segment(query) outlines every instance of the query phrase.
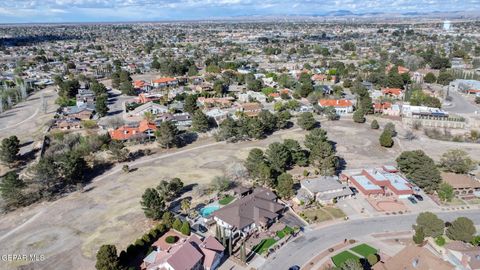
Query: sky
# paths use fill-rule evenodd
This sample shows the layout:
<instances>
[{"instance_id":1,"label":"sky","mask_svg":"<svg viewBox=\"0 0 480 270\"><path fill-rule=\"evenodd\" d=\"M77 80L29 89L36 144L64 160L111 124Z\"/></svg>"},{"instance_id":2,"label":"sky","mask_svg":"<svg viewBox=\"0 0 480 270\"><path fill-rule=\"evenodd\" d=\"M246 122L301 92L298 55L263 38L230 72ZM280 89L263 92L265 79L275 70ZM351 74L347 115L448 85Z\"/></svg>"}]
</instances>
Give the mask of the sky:
<instances>
[{"instance_id":1,"label":"sky","mask_svg":"<svg viewBox=\"0 0 480 270\"><path fill-rule=\"evenodd\" d=\"M230 17L260 15L320 15L331 11L348 10L355 13L376 12L403 12L454 11L480 11L480 0L345 0L169 0L35 0L0 0L0 23L60 22L96 22L141 21L188 20L199 20L218 19Z\"/></svg>"}]
</instances>

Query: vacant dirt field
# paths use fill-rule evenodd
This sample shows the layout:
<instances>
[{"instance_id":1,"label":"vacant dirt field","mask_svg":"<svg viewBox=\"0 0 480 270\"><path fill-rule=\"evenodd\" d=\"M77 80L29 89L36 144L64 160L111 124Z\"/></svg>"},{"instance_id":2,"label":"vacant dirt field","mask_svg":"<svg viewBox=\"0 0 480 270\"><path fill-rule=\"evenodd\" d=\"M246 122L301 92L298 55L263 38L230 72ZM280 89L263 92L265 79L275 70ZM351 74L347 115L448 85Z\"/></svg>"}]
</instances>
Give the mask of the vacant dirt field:
<instances>
[{"instance_id":1,"label":"vacant dirt field","mask_svg":"<svg viewBox=\"0 0 480 270\"><path fill-rule=\"evenodd\" d=\"M179 177L187 184L201 184L210 182L214 176L224 174L226 168L246 158L250 149L257 147L263 148L272 142L288 138L303 140L305 132L295 128L289 130L278 132L264 140L231 144L213 142L208 140L196 143L184 148L142 158L129 164L131 168L138 169L128 174L121 173L121 164L98 177L87 187L88 192L70 194L54 202L45 202L0 217L0 243L7 243L0 246L0 254L32 254L45 255L47 260L30 264L31 269L94 269L95 252L101 244L109 243L117 245L118 250L123 249L147 230L151 224L144 218L139 202L145 188L155 186L164 178ZM449 148L464 148L476 159L480 159L480 145L447 143L434 141L421 137L417 140L409 141L401 139L403 130L398 127L399 135L392 150L381 148L378 144L378 137L381 131L372 131L367 124L356 125L349 119L339 121L322 123L323 127L328 131L330 139L336 142L339 155L345 159L347 168L357 168L392 163L402 150L424 149L427 153L436 158ZM0 264L0 269L10 269L21 263Z\"/></svg>"}]
</instances>

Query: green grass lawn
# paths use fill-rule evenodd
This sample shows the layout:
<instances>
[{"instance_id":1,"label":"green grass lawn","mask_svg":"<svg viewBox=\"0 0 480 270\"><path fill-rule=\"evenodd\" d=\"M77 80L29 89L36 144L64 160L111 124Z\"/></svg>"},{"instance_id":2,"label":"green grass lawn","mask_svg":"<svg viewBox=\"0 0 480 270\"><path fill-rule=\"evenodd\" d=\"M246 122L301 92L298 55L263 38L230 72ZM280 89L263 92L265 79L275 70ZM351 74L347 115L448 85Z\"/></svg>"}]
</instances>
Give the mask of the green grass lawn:
<instances>
[{"instance_id":1,"label":"green grass lawn","mask_svg":"<svg viewBox=\"0 0 480 270\"><path fill-rule=\"evenodd\" d=\"M362 255L363 257L367 258L368 255L372 254L376 254L378 251L374 248L366 244L361 244L359 245L354 247L350 249L358 254Z\"/></svg>"},{"instance_id":2,"label":"green grass lawn","mask_svg":"<svg viewBox=\"0 0 480 270\"><path fill-rule=\"evenodd\" d=\"M220 205L226 205L233 201L236 198L234 197L229 195L227 196L226 196L218 201Z\"/></svg>"},{"instance_id":3,"label":"green grass lawn","mask_svg":"<svg viewBox=\"0 0 480 270\"><path fill-rule=\"evenodd\" d=\"M293 231L293 229L291 227L287 226L285 226L285 228L281 230L276 232L276 235L281 239L287 235L287 234L291 234Z\"/></svg>"},{"instance_id":4,"label":"green grass lawn","mask_svg":"<svg viewBox=\"0 0 480 270\"><path fill-rule=\"evenodd\" d=\"M340 209L332 207L324 207L325 212L326 211L336 218L344 218L346 216L344 212Z\"/></svg>"},{"instance_id":5,"label":"green grass lawn","mask_svg":"<svg viewBox=\"0 0 480 270\"><path fill-rule=\"evenodd\" d=\"M347 260L352 258L358 261L361 259L359 257L348 251L344 251L336 255L331 258L336 267L339 267Z\"/></svg>"},{"instance_id":6,"label":"green grass lawn","mask_svg":"<svg viewBox=\"0 0 480 270\"><path fill-rule=\"evenodd\" d=\"M266 238L268 239L264 239L258 244L253 248L253 251L259 254L263 254L266 251L273 245L276 243L276 240L272 238Z\"/></svg>"}]
</instances>

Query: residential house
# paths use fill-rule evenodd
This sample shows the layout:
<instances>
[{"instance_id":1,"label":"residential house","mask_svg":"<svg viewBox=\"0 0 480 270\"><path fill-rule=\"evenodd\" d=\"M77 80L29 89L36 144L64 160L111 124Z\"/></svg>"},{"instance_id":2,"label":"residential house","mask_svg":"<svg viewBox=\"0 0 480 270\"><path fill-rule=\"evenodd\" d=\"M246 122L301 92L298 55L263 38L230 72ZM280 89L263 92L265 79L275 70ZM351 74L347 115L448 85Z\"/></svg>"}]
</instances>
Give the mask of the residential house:
<instances>
[{"instance_id":1,"label":"residential house","mask_svg":"<svg viewBox=\"0 0 480 270\"><path fill-rule=\"evenodd\" d=\"M231 107L233 99L229 97L221 98L210 98L201 97L197 98L197 103L202 106L207 107L215 107L226 108Z\"/></svg>"},{"instance_id":2,"label":"residential house","mask_svg":"<svg viewBox=\"0 0 480 270\"><path fill-rule=\"evenodd\" d=\"M224 252L224 247L216 238L209 236L203 239L193 233L189 238L173 230L170 230L157 240L152 246L155 249L144 259L140 269L145 270L213 270L217 269L221 262ZM167 237L173 237L178 240L174 243L167 243Z\"/></svg>"},{"instance_id":3,"label":"residential house","mask_svg":"<svg viewBox=\"0 0 480 270\"><path fill-rule=\"evenodd\" d=\"M322 177L311 179L305 179L300 182L301 187L296 196L295 199L298 203L304 202L315 201L324 204L333 204L338 200L343 199L354 195L350 188L346 185L340 182L337 176L322 176Z\"/></svg>"},{"instance_id":4,"label":"residential house","mask_svg":"<svg viewBox=\"0 0 480 270\"><path fill-rule=\"evenodd\" d=\"M454 270L455 268L453 265L445 261L436 255L426 247L422 247L414 245L407 246L394 256L384 261L382 260L373 266L371 270Z\"/></svg>"},{"instance_id":5,"label":"residential house","mask_svg":"<svg viewBox=\"0 0 480 270\"><path fill-rule=\"evenodd\" d=\"M213 108L204 112L209 117L214 118L218 125L220 123L225 119L226 119L229 114L229 112L225 110L223 110L219 108Z\"/></svg>"},{"instance_id":6,"label":"residential house","mask_svg":"<svg viewBox=\"0 0 480 270\"><path fill-rule=\"evenodd\" d=\"M132 118L140 118L144 117L145 113L150 113L153 115L157 115L162 114L168 112L168 108L166 106L155 103L151 101L148 102L139 106L131 111L127 112L127 117Z\"/></svg>"},{"instance_id":7,"label":"residential house","mask_svg":"<svg viewBox=\"0 0 480 270\"><path fill-rule=\"evenodd\" d=\"M249 102L251 103L243 103L239 105L238 111L245 113L246 116L253 117L258 116L258 115L262 110L263 106L259 103L253 102Z\"/></svg>"},{"instance_id":8,"label":"residential house","mask_svg":"<svg viewBox=\"0 0 480 270\"><path fill-rule=\"evenodd\" d=\"M177 127L182 128L187 128L191 126L192 124L192 117L189 113L185 112L186 113L178 113L173 115L173 121Z\"/></svg>"},{"instance_id":9,"label":"residential house","mask_svg":"<svg viewBox=\"0 0 480 270\"><path fill-rule=\"evenodd\" d=\"M444 258L456 267L455 269L464 270L480 270L480 247L471 245L470 243L466 243L459 241L453 241L446 244L443 248L445 249Z\"/></svg>"},{"instance_id":10,"label":"residential house","mask_svg":"<svg viewBox=\"0 0 480 270\"><path fill-rule=\"evenodd\" d=\"M322 108L331 107L333 107L338 115L343 115L354 112L353 111L353 105L352 101L344 99L334 100L336 99L321 99L318 101L318 105Z\"/></svg>"},{"instance_id":11,"label":"residential house","mask_svg":"<svg viewBox=\"0 0 480 270\"><path fill-rule=\"evenodd\" d=\"M414 193L412 184L405 178L404 178L394 166L383 166L380 168L356 170L343 172L340 176L341 180L346 182L353 186L363 194L366 196L396 196L400 198L405 198L410 196Z\"/></svg>"},{"instance_id":12,"label":"residential house","mask_svg":"<svg viewBox=\"0 0 480 270\"><path fill-rule=\"evenodd\" d=\"M465 174L458 174L446 172L442 172L441 175L443 182L447 183L453 187L455 196L466 199L480 197L480 182L475 177Z\"/></svg>"},{"instance_id":13,"label":"residential house","mask_svg":"<svg viewBox=\"0 0 480 270\"><path fill-rule=\"evenodd\" d=\"M412 118L431 117L444 118L448 118L448 112L442 110L442 109L431 107L423 106L403 105L402 108L402 116Z\"/></svg>"},{"instance_id":14,"label":"residential house","mask_svg":"<svg viewBox=\"0 0 480 270\"><path fill-rule=\"evenodd\" d=\"M320 84L325 83L332 83L332 84L336 82L336 76L321 74L315 74L311 76L311 80L315 82L316 83Z\"/></svg>"},{"instance_id":15,"label":"residential house","mask_svg":"<svg viewBox=\"0 0 480 270\"><path fill-rule=\"evenodd\" d=\"M399 75L406 73L408 73L410 70L408 68L401 66L397 66L397 70ZM388 74L390 71L394 66L393 64L389 64L386 68L386 73Z\"/></svg>"},{"instance_id":16,"label":"residential house","mask_svg":"<svg viewBox=\"0 0 480 270\"><path fill-rule=\"evenodd\" d=\"M58 129L63 131L70 130L77 130L82 128L81 122L79 119L73 118L62 118L56 120L54 125L53 128Z\"/></svg>"},{"instance_id":17,"label":"residential house","mask_svg":"<svg viewBox=\"0 0 480 270\"><path fill-rule=\"evenodd\" d=\"M382 88L381 90L383 95L386 97L390 97L396 99L402 99L404 95L402 89L398 88Z\"/></svg>"},{"instance_id":18,"label":"residential house","mask_svg":"<svg viewBox=\"0 0 480 270\"><path fill-rule=\"evenodd\" d=\"M243 237L257 230L265 229L278 220L278 219L285 209L285 206L277 201L277 196L270 190L263 188L255 188L252 193L236 200L230 204L212 213L212 215L217 225L221 227L228 236L232 236L232 238Z\"/></svg>"},{"instance_id":19,"label":"residential house","mask_svg":"<svg viewBox=\"0 0 480 270\"><path fill-rule=\"evenodd\" d=\"M145 92L149 92L152 88L151 84L148 82L141 80L137 80L133 82L133 85L136 90L139 90Z\"/></svg>"},{"instance_id":20,"label":"residential house","mask_svg":"<svg viewBox=\"0 0 480 270\"><path fill-rule=\"evenodd\" d=\"M256 100L263 103L266 102L267 97L261 92L248 91L245 93L240 93L238 96L238 101L243 103L250 102L253 100Z\"/></svg>"},{"instance_id":21,"label":"residential house","mask_svg":"<svg viewBox=\"0 0 480 270\"><path fill-rule=\"evenodd\" d=\"M91 118L95 110L95 106L92 104L83 104L80 106L69 106L64 108L63 111L63 115L64 115L68 118L74 118L82 120L87 120Z\"/></svg>"},{"instance_id":22,"label":"residential house","mask_svg":"<svg viewBox=\"0 0 480 270\"><path fill-rule=\"evenodd\" d=\"M76 105L79 106L87 105L89 104L94 106L95 104L95 95L93 92L93 91L86 89L79 89L79 90L76 96Z\"/></svg>"},{"instance_id":23,"label":"residential house","mask_svg":"<svg viewBox=\"0 0 480 270\"><path fill-rule=\"evenodd\" d=\"M148 122L147 120L143 120L137 125L126 125L121 127L114 130L109 131L110 137L114 140L124 141L129 140L135 140L150 139L155 137L154 133L156 129L156 125Z\"/></svg>"},{"instance_id":24,"label":"residential house","mask_svg":"<svg viewBox=\"0 0 480 270\"><path fill-rule=\"evenodd\" d=\"M160 78L152 81L151 84L153 87L157 88L174 87L178 85L178 80L174 78L166 77L164 78Z\"/></svg>"},{"instance_id":25,"label":"residential house","mask_svg":"<svg viewBox=\"0 0 480 270\"><path fill-rule=\"evenodd\" d=\"M384 111L390 109L392 105L392 103L390 102L375 102L373 105L375 115L376 114L383 114Z\"/></svg>"}]
</instances>

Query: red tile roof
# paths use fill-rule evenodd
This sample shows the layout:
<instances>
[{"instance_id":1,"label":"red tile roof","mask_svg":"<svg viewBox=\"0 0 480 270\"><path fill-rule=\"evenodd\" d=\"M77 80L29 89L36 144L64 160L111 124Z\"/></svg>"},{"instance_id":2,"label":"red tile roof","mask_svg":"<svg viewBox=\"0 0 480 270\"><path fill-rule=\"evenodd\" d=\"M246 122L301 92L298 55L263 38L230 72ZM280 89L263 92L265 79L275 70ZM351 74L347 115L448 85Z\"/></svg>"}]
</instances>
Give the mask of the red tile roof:
<instances>
[{"instance_id":1,"label":"red tile roof","mask_svg":"<svg viewBox=\"0 0 480 270\"><path fill-rule=\"evenodd\" d=\"M158 84L163 83L167 83L177 81L177 79L169 77L164 77L166 78L160 78L153 81L153 83L157 83Z\"/></svg>"},{"instance_id":2,"label":"red tile roof","mask_svg":"<svg viewBox=\"0 0 480 270\"><path fill-rule=\"evenodd\" d=\"M396 96L400 96L402 94L402 90L399 88L382 88L382 92L383 94L387 94Z\"/></svg>"},{"instance_id":3,"label":"red tile roof","mask_svg":"<svg viewBox=\"0 0 480 270\"><path fill-rule=\"evenodd\" d=\"M351 101L349 100L342 99L338 100L332 99L320 99L318 103L319 103L320 106L325 107L331 107L329 106L336 107L349 107L353 105Z\"/></svg>"},{"instance_id":4,"label":"red tile roof","mask_svg":"<svg viewBox=\"0 0 480 270\"><path fill-rule=\"evenodd\" d=\"M109 132L111 138L115 140L127 140L131 138L136 135L138 135L150 129L151 130L156 130L156 128L155 124L150 123L146 120L142 120L139 125L138 127L124 126L121 127L116 129Z\"/></svg>"}]
</instances>

